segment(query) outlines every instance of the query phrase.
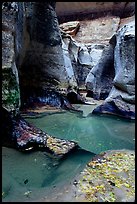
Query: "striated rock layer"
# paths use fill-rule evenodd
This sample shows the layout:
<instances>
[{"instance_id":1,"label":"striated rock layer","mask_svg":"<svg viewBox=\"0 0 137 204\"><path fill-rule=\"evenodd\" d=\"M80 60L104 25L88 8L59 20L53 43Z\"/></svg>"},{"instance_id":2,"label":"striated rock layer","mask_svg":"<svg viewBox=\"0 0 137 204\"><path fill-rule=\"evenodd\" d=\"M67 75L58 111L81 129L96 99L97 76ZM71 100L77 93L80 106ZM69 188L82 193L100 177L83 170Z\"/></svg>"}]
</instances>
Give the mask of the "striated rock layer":
<instances>
[{"instance_id":1,"label":"striated rock layer","mask_svg":"<svg viewBox=\"0 0 137 204\"><path fill-rule=\"evenodd\" d=\"M135 12L135 2L70 2L72 3L66 2L57 2L56 6L56 10L58 18L60 23L75 20L81 20L90 19L90 20L104 16L108 16L106 15L113 16L118 16L121 18L132 16Z\"/></svg>"}]
</instances>

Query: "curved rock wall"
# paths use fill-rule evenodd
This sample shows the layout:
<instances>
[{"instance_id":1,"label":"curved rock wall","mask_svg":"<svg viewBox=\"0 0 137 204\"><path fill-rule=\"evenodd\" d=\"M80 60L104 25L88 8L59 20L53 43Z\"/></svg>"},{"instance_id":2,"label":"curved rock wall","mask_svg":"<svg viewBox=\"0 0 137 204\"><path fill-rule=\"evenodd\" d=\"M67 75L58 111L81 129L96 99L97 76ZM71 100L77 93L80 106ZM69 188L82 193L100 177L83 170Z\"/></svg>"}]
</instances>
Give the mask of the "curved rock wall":
<instances>
[{"instance_id":1,"label":"curved rock wall","mask_svg":"<svg viewBox=\"0 0 137 204\"><path fill-rule=\"evenodd\" d=\"M135 21L132 21L120 28L116 36L116 45L114 51L114 58L115 76L113 82L113 86L111 90L109 95L103 103L103 104L99 106L95 109L94 108L93 113L108 113L121 116L127 118L131 119L135 119Z\"/></svg>"},{"instance_id":2,"label":"curved rock wall","mask_svg":"<svg viewBox=\"0 0 137 204\"><path fill-rule=\"evenodd\" d=\"M73 70L65 66L65 61L63 53L62 46L61 35L59 29L58 22L54 8L54 5L48 3L38 2L33 3L26 3L25 13L25 17L23 20L21 14L23 9L19 9L18 22L25 23L20 25L23 27L21 29L19 25L20 30L26 27L26 31L21 33L24 35L24 43L26 39L25 36L26 34L28 42L25 48L25 53L23 61L19 61L19 71L21 86L21 91L22 101L26 99L24 98L30 96L35 96L40 90L44 90L50 88L57 89L63 87L67 87L74 84L77 85L74 77ZM19 40L17 44L21 45L21 37ZM22 58L22 53L19 58ZM17 35L19 32L17 29Z\"/></svg>"},{"instance_id":3,"label":"curved rock wall","mask_svg":"<svg viewBox=\"0 0 137 204\"><path fill-rule=\"evenodd\" d=\"M97 100L101 99L105 99L108 95L112 87L112 82L115 74L114 73L114 46L111 44L107 46L104 49L97 65L93 67L87 76L85 81L87 90L88 90L88 96L90 96Z\"/></svg>"},{"instance_id":4,"label":"curved rock wall","mask_svg":"<svg viewBox=\"0 0 137 204\"><path fill-rule=\"evenodd\" d=\"M131 16L134 14L135 10L135 2L70 2L57 2L56 6L56 10L58 18L60 23L74 20L93 19L100 17L109 15L110 16L118 16L122 18L125 17Z\"/></svg>"},{"instance_id":5,"label":"curved rock wall","mask_svg":"<svg viewBox=\"0 0 137 204\"><path fill-rule=\"evenodd\" d=\"M135 95L134 74L134 57L134 36L133 32L134 28L134 24L122 28L117 32L119 27L124 24L119 17L111 17L109 22L106 18L99 18L91 27L91 22L89 21L78 22L77 30L74 30L73 34L73 38L62 31L63 33L62 37L59 29L58 20L55 11L55 3L46 3L38 2L34 3L30 2L19 2L18 4L9 2L7 7L3 7L3 23L2 27L3 31L3 45L2 52L3 50L2 89L2 100L3 106L10 110L18 110L20 106L20 91L21 91L22 102L30 96L38 96L41 90L43 91L49 88L57 89L64 88L69 88L74 89L87 87L88 91L98 100L102 97L106 98L106 94L109 95L105 102L115 101L113 99L118 97L118 103L122 103L121 107L124 107L123 103L126 103L128 110L133 105L131 112L134 112ZM127 15L134 13L134 2L125 2L122 12L123 12ZM102 40L103 33L109 26L110 20L113 25L111 28L108 36ZM108 43L112 35L116 34L117 45L114 50L114 42ZM91 39L87 37L87 31L92 27L91 31L97 31L97 34L92 36ZM14 8L18 10L18 15L16 19L16 28L15 26L15 12L13 12ZM123 5L123 2L114 5L113 1L113 6ZM79 41L83 35L83 41ZM20 80L20 90L19 89L19 78ZM88 27L83 27L84 23ZM114 75L114 67L115 69L115 78ZM14 35L15 37L15 45L14 42ZM105 5L103 1L102 6ZM102 29L99 31L100 26ZM109 92L112 87L111 93ZM99 11L97 6L97 12Z\"/></svg>"}]
</instances>

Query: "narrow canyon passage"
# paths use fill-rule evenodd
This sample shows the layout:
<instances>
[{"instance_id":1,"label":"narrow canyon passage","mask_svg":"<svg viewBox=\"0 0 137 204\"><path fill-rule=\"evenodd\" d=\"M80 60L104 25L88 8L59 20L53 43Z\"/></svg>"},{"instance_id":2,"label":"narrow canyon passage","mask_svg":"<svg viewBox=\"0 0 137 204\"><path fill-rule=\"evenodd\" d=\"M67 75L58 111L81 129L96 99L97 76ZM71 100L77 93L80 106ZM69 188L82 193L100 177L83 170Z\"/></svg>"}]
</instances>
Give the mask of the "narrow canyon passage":
<instances>
[{"instance_id":1,"label":"narrow canyon passage","mask_svg":"<svg viewBox=\"0 0 137 204\"><path fill-rule=\"evenodd\" d=\"M135 202L135 2L36 2L2 2L2 123L2 202Z\"/></svg>"}]
</instances>

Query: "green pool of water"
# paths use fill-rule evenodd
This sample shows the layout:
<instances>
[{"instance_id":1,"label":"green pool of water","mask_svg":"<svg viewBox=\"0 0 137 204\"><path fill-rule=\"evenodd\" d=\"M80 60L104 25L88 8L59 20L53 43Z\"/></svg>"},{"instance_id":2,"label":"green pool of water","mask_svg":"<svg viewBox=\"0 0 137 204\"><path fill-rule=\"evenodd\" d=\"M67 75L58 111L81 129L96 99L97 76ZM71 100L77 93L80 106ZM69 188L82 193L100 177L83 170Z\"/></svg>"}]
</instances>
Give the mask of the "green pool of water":
<instances>
[{"instance_id":1,"label":"green pool of water","mask_svg":"<svg viewBox=\"0 0 137 204\"><path fill-rule=\"evenodd\" d=\"M36 201L44 197L54 196L54 192L58 189L62 192L62 188L68 184L73 182L76 175L84 168L88 161L90 161L94 155L106 150L115 149L126 149L135 150L135 124L134 122L116 117L106 116L98 116L94 115L90 117L82 117L87 115L89 106L81 106L81 110L85 110L84 114L64 111L66 112L57 113L41 114L36 117L26 117L26 120L55 137L76 141L82 149L79 149L73 152L63 159L59 160L50 157L44 152L38 152L23 153L13 149L2 147L2 190L3 194L2 199L3 202L27 202Z\"/></svg>"},{"instance_id":2,"label":"green pool of water","mask_svg":"<svg viewBox=\"0 0 137 204\"><path fill-rule=\"evenodd\" d=\"M98 116L97 115L93 115L89 117L83 117L84 114L65 111L67 112L55 113L43 116L42 115L36 118L26 118L27 121L33 124L49 134L56 137L64 139L72 140L77 142L81 148L92 152L97 154L103 151L113 149L126 149L135 150L135 123L129 120L128 120L114 116L106 116L102 115ZM88 112L87 110L92 108L89 106L81 105L81 110Z\"/></svg>"},{"instance_id":3,"label":"green pool of water","mask_svg":"<svg viewBox=\"0 0 137 204\"><path fill-rule=\"evenodd\" d=\"M4 147L2 149L2 182L3 202L27 202L36 201L47 196L47 197L54 196L54 192L59 189L63 189L63 186L68 185L73 182L74 177L83 169L88 161L90 161L94 154L80 149L77 150L71 154L70 154L63 159L59 160L50 157L44 152L37 151L37 152L26 153L20 152L16 150Z\"/></svg>"}]
</instances>

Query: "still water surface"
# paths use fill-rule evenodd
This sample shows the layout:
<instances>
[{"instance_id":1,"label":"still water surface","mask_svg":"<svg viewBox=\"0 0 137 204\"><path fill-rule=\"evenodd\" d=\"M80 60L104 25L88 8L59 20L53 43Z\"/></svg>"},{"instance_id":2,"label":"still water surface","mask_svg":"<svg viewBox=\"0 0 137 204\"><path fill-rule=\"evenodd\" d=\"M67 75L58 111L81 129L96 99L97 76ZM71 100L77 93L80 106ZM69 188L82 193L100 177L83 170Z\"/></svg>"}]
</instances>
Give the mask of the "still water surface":
<instances>
[{"instance_id":1,"label":"still water surface","mask_svg":"<svg viewBox=\"0 0 137 204\"><path fill-rule=\"evenodd\" d=\"M44 131L53 136L64 139L72 140L77 142L81 148L92 152L96 154L106 150L113 149L129 149L133 150L135 148L135 144L134 140L135 136L135 123L129 120L128 120L114 116L110 116L99 115L101 116L94 115L87 117L83 117L84 113L77 113L65 111L67 112L52 113L42 117L42 116L35 118L26 118L29 122L35 125ZM91 107L87 105L81 105L83 111L88 112L87 109Z\"/></svg>"},{"instance_id":2,"label":"still water surface","mask_svg":"<svg viewBox=\"0 0 137 204\"><path fill-rule=\"evenodd\" d=\"M45 196L49 197L53 195L55 190L63 187L63 185L73 182L74 177L84 168L87 162L91 160L94 155L106 150L115 149L126 149L135 150L135 123L131 121L111 116L101 116L93 115L89 117L82 117L85 116L87 112L88 106L80 106L85 110L84 114L65 111L61 112L44 114L39 115L36 117L26 117L26 120L53 136L60 138L72 140L77 142L82 149L77 150L62 160L58 160L54 158L50 158L45 152L40 152L22 153L16 150L8 148L2 147L2 182L3 202L14 202L36 201L41 198Z\"/></svg>"}]
</instances>

